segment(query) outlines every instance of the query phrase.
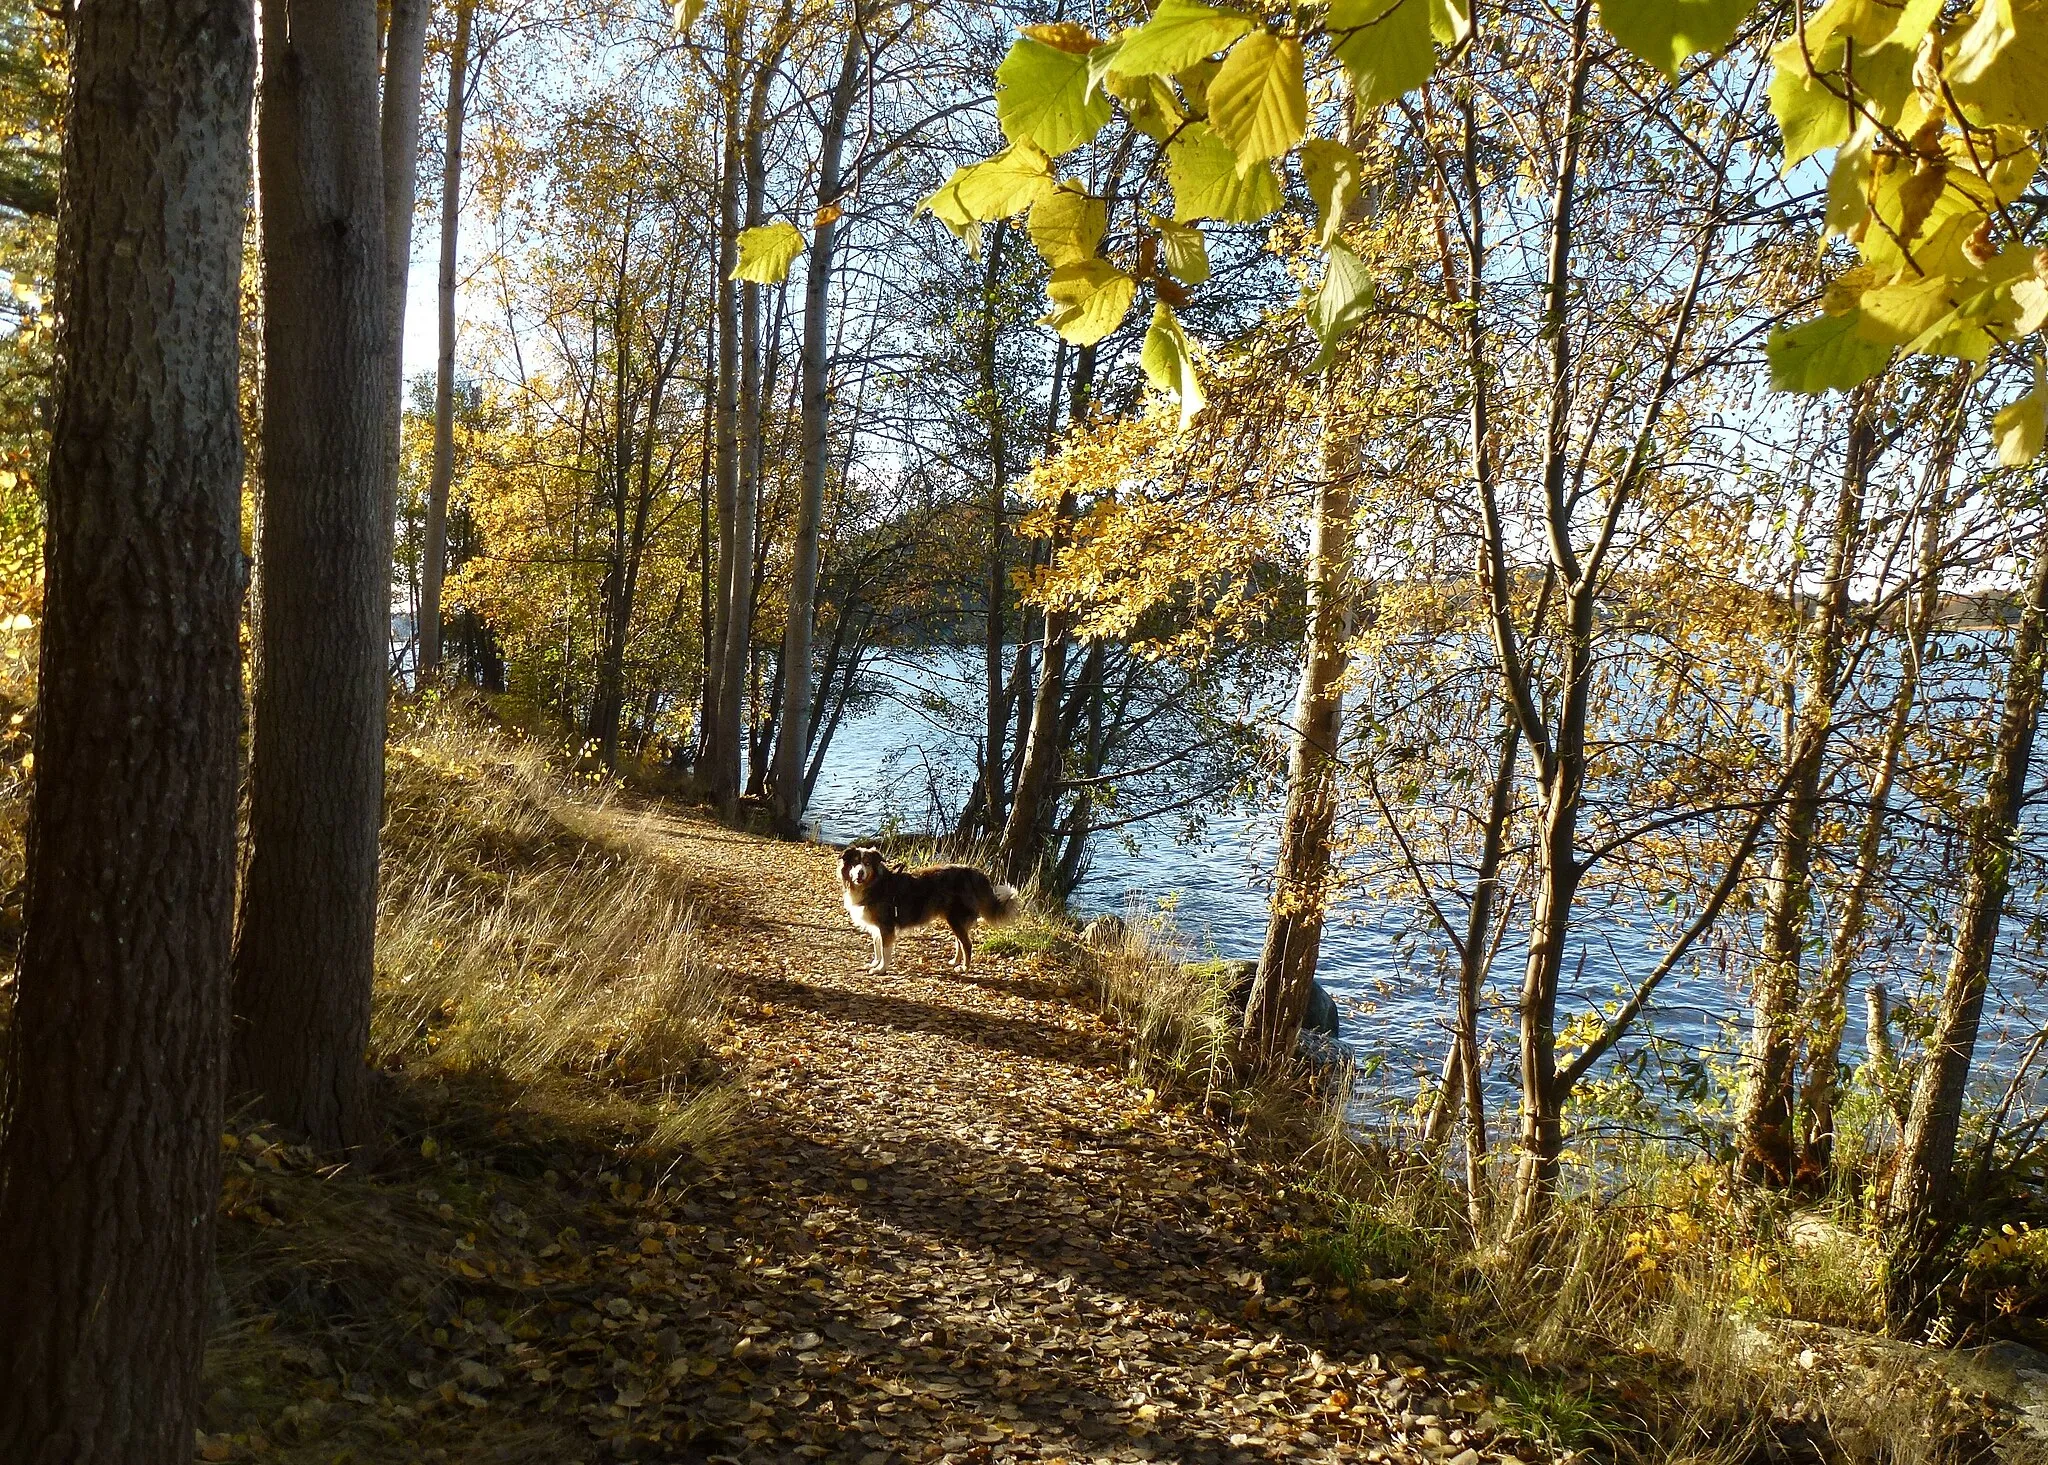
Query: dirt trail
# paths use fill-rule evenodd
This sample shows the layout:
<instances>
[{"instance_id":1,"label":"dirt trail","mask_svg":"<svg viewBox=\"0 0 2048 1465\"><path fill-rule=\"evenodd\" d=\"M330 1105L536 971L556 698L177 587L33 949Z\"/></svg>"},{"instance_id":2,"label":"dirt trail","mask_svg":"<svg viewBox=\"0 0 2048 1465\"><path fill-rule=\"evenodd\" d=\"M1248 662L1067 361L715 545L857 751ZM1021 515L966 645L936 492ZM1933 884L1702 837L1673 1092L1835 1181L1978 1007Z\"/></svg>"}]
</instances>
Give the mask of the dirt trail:
<instances>
[{"instance_id":1,"label":"dirt trail","mask_svg":"<svg viewBox=\"0 0 2048 1465\"><path fill-rule=\"evenodd\" d=\"M1458 1385L1401 1353L1399 1337L1326 1298L1263 1295L1261 1245L1301 1221L1285 1178L1237 1156L1211 1122L1154 1105L1125 1079L1119 1036L1077 999L1049 955L983 955L969 978L948 975L945 933L905 936L890 974L866 974L867 942L842 915L830 851L769 843L684 818L649 814L643 824L698 892L707 945L740 994L735 1049L750 1099L733 1157L692 1186L678 1210L684 1245L704 1262L688 1317L659 1339L682 1378L668 1401L696 1421L690 1458L909 1460L1481 1460L1513 1457L1443 1397Z\"/></svg>"}]
</instances>

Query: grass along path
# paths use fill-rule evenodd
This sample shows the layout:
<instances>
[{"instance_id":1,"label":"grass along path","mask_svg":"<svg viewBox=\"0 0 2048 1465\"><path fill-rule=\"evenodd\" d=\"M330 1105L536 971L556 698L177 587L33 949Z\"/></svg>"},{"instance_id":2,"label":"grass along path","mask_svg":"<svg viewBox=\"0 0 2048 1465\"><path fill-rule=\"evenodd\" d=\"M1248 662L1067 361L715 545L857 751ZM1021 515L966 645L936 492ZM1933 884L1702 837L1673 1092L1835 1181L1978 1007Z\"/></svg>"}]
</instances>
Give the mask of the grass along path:
<instances>
[{"instance_id":1,"label":"grass along path","mask_svg":"<svg viewBox=\"0 0 2048 1465\"><path fill-rule=\"evenodd\" d=\"M865 973L866 941L842 916L832 852L760 841L685 818L646 816L644 825L698 896L707 950L739 995L731 1055L744 1063L748 1103L733 1161L699 1180L686 1203L708 1244L730 1259L675 1337L710 1386L671 1394L722 1452L745 1458L1242 1460L1455 1458L1488 1443L1443 1395L1453 1384L1375 1342L1369 1326L1309 1297L1264 1295L1262 1244L1298 1234L1287 1175L1239 1159L1213 1122L1153 1105L1125 1079L1126 1040L1083 1005L1058 953L995 939L966 979L944 972L950 942L939 929L904 938L889 974Z\"/></svg>"},{"instance_id":2,"label":"grass along path","mask_svg":"<svg viewBox=\"0 0 2048 1465\"><path fill-rule=\"evenodd\" d=\"M907 935L889 975L864 973L869 946L841 911L832 851L751 838L680 814L602 809L447 735L407 745L396 763L386 885L434 914L395 918L379 1000L392 1141L385 1154L338 1167L245 1123L229 1134L219 1297L200 1459L315 1461L859 1460L1479 1461L1537 1457L1473 1420L1483 1392L1341 1294L1267 1290L1267 1246L1296 1239L1317 1211L1287 1172L1248 1158L1213 1121L1154 1102L1125 1075L1130 1040L1095 1013L1072 946L1035 926L989 943L969 978L948 975L943 936ZM717 1063L678 1091L642 1065L653 1030L687 1071L692 1044L715 1046ZM692 910L698 957L682 962L661 911ZM581 973L575 1006L548 1006L550 963ZM606 922L605 891L644 933L638 950Z\"/></svg>"}]
</instances>

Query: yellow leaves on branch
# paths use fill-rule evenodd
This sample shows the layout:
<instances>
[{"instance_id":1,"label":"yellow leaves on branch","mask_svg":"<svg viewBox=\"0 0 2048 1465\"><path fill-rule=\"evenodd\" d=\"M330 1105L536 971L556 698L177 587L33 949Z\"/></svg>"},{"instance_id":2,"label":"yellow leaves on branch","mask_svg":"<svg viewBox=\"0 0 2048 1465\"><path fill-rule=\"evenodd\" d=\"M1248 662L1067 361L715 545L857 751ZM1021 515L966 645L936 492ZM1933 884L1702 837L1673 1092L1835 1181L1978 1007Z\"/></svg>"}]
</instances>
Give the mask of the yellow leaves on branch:
<instances>
[{"instance_id":1,"label":"yellow leaves on branch","mask_svg":"<svg viewBox=\"0 0 2048 1465\"><path fill-rule=\"evenodd\" d=\"M2009 207L2029 191L2041 165L2030 132L2048 122L2048 0L1980 0L1944 27L1940 0L1828 0L1795 35L1774 48L1770 101L1783 136L1787 169L1831 147L1826 228L1854 243L1860 259L1829 287L1824 317L1774 334L1770 348L1774 383L1800 391L1851 388L1881 369L1893 350L1982 363L1997 346L2040 330L2048 318L2048 255L2038 238L2014 237L2022 227ZM1999 413L1992 427L2001 462L2029 462L2041 449L2039 389Z\"/></svg>"}]
</instances>

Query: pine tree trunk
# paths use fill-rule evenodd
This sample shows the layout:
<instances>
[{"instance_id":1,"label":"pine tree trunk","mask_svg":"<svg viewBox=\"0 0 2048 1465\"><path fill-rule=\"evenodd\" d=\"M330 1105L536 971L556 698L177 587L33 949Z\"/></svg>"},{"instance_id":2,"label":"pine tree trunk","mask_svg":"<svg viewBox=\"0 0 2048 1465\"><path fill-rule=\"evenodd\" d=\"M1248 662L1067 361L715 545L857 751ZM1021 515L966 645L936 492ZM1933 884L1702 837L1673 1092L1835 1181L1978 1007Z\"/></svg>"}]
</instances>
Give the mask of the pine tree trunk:
<instances>
[{"instance_id":1,"label":"pine tree trunk","mask_svg":"<svg viewBox=\"0 0 2048 1465\"><path fill-rule=\"evenodd\" d=\"M848 119L857 96L864 50L862 19L857 0L850 20L840 72L829 100L820 142L818 212L806 268L800 372L802 455L800 496L792 555L791 584L782 657L781 732L774 751L774 822L777 833L788 839L799 836L806 799L805 770L811 701L812 641L817 608L818 561L828 462L829 375L828 346L830 289L837 218L825 215L840 206L843 149Z\"/></svg>"},{"instance_id":2,"label":"pine tree trunk","mask_svg":"<svg viewBox=\"0 0 2048 1465\"><path fill-rule=\"evenodd\" d=\"M304 5L275 0L265 15L259 137L265 292L264 507L258 548L264 567L249 804L249 858L236 948L231 1068L233 1092L260 1096L261 1112L328 1149L360 1144L372 1131L364 1061L373 975L385 730L391 524L386 517L383 187L380 168L375 4L370 0Z\"/></svg>"},{"instance_id":3,"label":"pine tree trunk","mask_svg":"<svg viewBox=\"0 0 2048 1465\"><path fill-rule=\"evenodd\" d=\"M1281 843L1262 954L1246 1005L1239 1047L1241 1064L1251 1071L1277 1071L1292 1059L1313 984L1333 871L1331 844L1338 804L1337 755L1342 723L1342 682L1347 670L1355 597L1351 581L1354 527L1352 477L1339 452L1330 451L1316 495L1308 569L1308 644L1294 712Z\"/></svg>"},{"instance_id":4,"label":"pine tree trunk","mask_svg":"<svg viewBox=\"0 0 2048 1465\"><path fill-rule=\"evenodd\" d=\"M1737 1125L1738 1176L1752 1184L1779 1188L1790 1182L1794 1163L1793 1109L1796 1062L1800 1041L1801 961L1812 911L1811 864L1823 773L1848 623L1850 578L1861 531L1877 392L1871 383L1855 393L1825 580L1812 625L1799 628L1804 646L1799 702L1787 755L1792 772L1780 811L1755 992L1748 1075ZM1804 614L1795 597L1794 614Z\"/></svg>"},{"instance_id":5,"label":"pine tree trunk","mask_svg":"<svg viewBox=\"0 0 2048 1465\"><path fill-rule=\"evenodd\" d=\"M456 30L450 58L449 92L446 105L437 296L438 339L433 459L423 538L421 600L418 625L420 682L437 680L442 670L442 598L447 559L446 522L454 468L454 367L457 338L455 312L461 202L463 134L468 100L468 71L474 0L456 0Z\"/></svg>"},{"instance_id":6,"label":"pine tree trunk","mask_svg":"<svg viewBox=\"0 0 2048 1465\"><path fill-rule=\"evenodd\" d=\"M1961 1113L2011 872L2043 688L2044 621L2048 621L2048 524L2038 531L2024 607L2014 639L2002 712L1987 785L1969 823L1967 866L1950 965L1918 1078L1890 1192L1886 1218L1888 1319L1895 1330L1907 1334L1923 1325L1935 1302L1936 1265L1955 1199L1951 1182Z\"/></svg>"},{"instance_id":7,"label":"pine tree trunk","mask_svg":"<svg viewBox=\"0 0 2048 1465\"><path fill-rule=\"evenodd\" d=\"M255 39L249 0L169 0L154 6L84 5L71 18L72 95L64 135L56 269L59 372L53 385L38 739L25 910L0 1112L0 1459L27 1465L182 1465L192 1457L216 1206L235 872L242 449L237 407L239 281Z\"/></svg>"}]
</instances>

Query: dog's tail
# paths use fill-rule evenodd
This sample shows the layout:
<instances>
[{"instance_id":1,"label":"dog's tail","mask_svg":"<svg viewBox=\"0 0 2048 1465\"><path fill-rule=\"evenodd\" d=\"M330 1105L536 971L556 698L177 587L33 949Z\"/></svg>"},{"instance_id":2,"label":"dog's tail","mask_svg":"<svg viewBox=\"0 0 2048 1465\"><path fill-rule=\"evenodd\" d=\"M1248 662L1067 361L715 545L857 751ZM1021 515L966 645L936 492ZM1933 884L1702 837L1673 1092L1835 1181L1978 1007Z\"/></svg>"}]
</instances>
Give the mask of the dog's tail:
<instances>
[{"instance_id":1,"label":"dog's tail","mask_svg":"<svg viewBox=\"0 0 2048 1465\"><path fill-rule=\"evenodd\" d=\"M1019 912L1019 894L1013 886L1001 881L990 881L990 904L981 914L983 919L991 923L1002 923L1013 919Z\"/></svg>"}]
</instances>

